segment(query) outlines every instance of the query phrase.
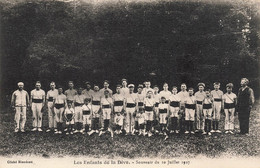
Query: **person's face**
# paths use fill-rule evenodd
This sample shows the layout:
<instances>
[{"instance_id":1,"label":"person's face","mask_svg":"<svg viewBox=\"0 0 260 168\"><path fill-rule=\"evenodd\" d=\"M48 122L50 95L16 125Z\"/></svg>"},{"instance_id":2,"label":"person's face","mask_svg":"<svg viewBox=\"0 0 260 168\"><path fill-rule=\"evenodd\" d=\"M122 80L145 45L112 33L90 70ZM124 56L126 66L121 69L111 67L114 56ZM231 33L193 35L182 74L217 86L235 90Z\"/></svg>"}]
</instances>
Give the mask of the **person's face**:
<instances>
[{"instance_id":1,"label":"person's face","mask_svg":"<svg viewBox=\"0 0 260 168\"><path fill-rule=\"evenodd\" d=\"M117 86L116 91L119 95L120 93L121 88L119 87L118 88Z\"/></svg>"},{"instance_id":2,"label":"person's face","mask_svg":"<svg viewBox=\"0 0 260 168\"><path fill-rule=\"evenodd\" d=\"M182 86L181 84L181 90L184 91L188 88L187 87L184 83Z\"/></svg>"},{"instance_id":3,"label":"person's face","mask_svg":"<svg viewBox=\"0 0 260 168\"><path fill-rule=\"evenodd\" d=\"M177 88L173 88L172 91L173 94L177 94Z\"/></svg>"},{"instance_id":4,"label":"person's face","mask_svg":"<svg viewBox=\"0 0 260 168\"><path fill-rule=\"evenodd\" d=\"M86 87L88 90L91 89L91 85L90 84L86 84Z\"/></svg>"},{"instance_id":5,"label":"person's face","mask_svg":"<svg viewBox=\"0 0 260 168\"><path fill-rule=\"evenodd\" d=\"M127 82L126 81L122 81L122 84L125 88L127 86Z\"/></svg>"},{"instance_id":6,"label":"person's face","mask_svg":"<svg viewBox=\"0 0 260 168\"><path fill-rule=\"evenodd\" d=\"M60 89L59 87L58 92L60 95L63 91L63 89L61 88Z\"/></svg>"},{"instance_id":7,"label":"person's face","mask_svg":"<svg viewBox=\"0 0 260 168\"><path fill-rule=\"evenodd\" d=\"M134 91L134 87L130 87L129 90L131 93Z\"/></svg>"},{"instance_id":8,"label":"person's face","mask_svg":"<svg viewBox=\"0 0 260 168\"><path fill-rule=\"evenodd\" d=\"M53 91L55 89L55 85L56 84L52 83L51 82L50 87Z\"/></svg>"},{"instance_id":9,"label":"person's face","mask_svg":"<svg viewBox=\"0 0 260 168\"><path fill-rule=\"evenodd\" d=\"M210 97L210 92L208 91L206 91L206 96L209 97Z\"/></svg>"},{"instance_id":10,"label":"person's face","mask_svg":"<svg viewBox=\"0 0 260 168\"><path fill-rule=\"evenodd\" d=\"M228 93L231 93L232 92L232 88L228 87L226 89Z\"/></svg>"},{"instance_id":11,"label":"person's face","mask_svg":"<svg viewBox=\"0 0 260 168\"><path fill-rule=\"evenodd\" d=\"M94 88L95 91L98 91L99 89L98 85L97 87L96 85Z\"/></svg>"},{"instance_id":12,"label":"person's face","mask_svg":"<svg viewBox=\"0 0 260 168\"><path fill-rule=\"evenodd\" d=\"M241 85L242 87L246 86L246 80L244 79L241 80Z\"/></svg>"},{"instance_id":13,"label":"person's face","mask_svg":"<svg viewBox=\"0 0 260 168\"><path fill-rule=\"evenodd\" d=\"M41 84L38 83L35 85L37 90L39 90L41 88Z\"/></svg>"},{"instance_id":14,"label":"person's face","mask_svg":"<svg viewBox=\"0 0 260 168\"><path fill-rule=\"evenodd\" d=\"M204 89L204 87L203 86L199 86L199 91L203 91Z\"/></svg>"},{"instance_id":15,"label":"person's face","mask_svg":"<svg viewBox=\"0 0 260 168\"><path fill-rule=\"evenodd\" d=\"M217 90L219 90L220 86L221 85L214 85L214 89Z\"/></svg>"},{"instance_id":16,"label":"person's face","mask_svg":"<svg viewBox=\"0 0 260 168\"><path fill-rule=\"evenodd\" d=\"M79 88L77 91L77 92L80 96L82 93L82 88Z\"/></svg>"},{"instance_id":17,"label":"person's face","mask_svg":"<svg viewBox=\"0 0 260 168\"><path fill-rule=\"evenodd\" d=\"M166 99L164 98L161 99L162 103L165 103Z\"/></svg>"},{"instance_id":18,"label":"person's face","mask_svg":"<svg viewBox=\"0 0 260 168\"><path fill-rule=\"evenodd\" d=\"M22 85L20 85L18 86L19 90L23 90L24 86Z\"/></svg>"},{"instance_id":19,"label":"person's face","mask_svg":"<svg viewBox=\"0 0 260 168\"><path fill-rule=\"evenodd\" d=\"M192 96L194 91L193 90L189 90L189 95Z\"/></svg>"},{"instance_id":20,"label":"person's face","mask_svg":"<svg viewBox=\"0 0 260 168\"><path fill-rule=\"evenodd\" d=\"M104 92L104 94L107 98L109 93L108 92Z\"/></svg>"},{"instance_id":21,"label":"person's face","mask_svg":"<svg viewBox=\"0 0 260 168\"><path fill-rule=\"evenodd\" d=\"M158 87L154 87L154 93L158 93L159 89Z\"/></svg>"},{"instance_id":22,"label":"person's face","mask_svg":"<svg viewBox=\"0 0 260 168\"><path fill-rule=\"evenodd\" d=\"M117 113L117 116L120 116L120 113Z\"/></svg>"},{"instance_id":23,"label":"person's face","mask_svg":"<svg viewBox=\"0 0 260 168\"><path fill-rule=\"evenodd\" d=\"M148 92L147 94L148 98L151 98L152 94L152 92Z\"/></svg>"},{"instance_id":24,"label":"person's face","mask_svg":"<svg viewBox=\"0 0 260 168\"><path fill-rule=\"evenodd\" d=\"M138 93L140 94L141 93L143 89L142 88L138 88Z\"/></svg>"},{"instance_id":25,"label":"person's face","mask_svg":"<svg viewBox=\"0 0 260 168\"><path fill-rule=\"evenodd\" d=\"M69 84L68 84L70 89L72 89L74 86L74 84L70 82Z\"/></svg>"},{"instance_id":26,"label":"person's face","mask_svg":"<svg viewBox=\"0 0 260 168\"><path fill-rule=\"evenodd\" d=\"M168 90L168 84L164 84L163 87L163 88L165 91Z\"/></svg>"},{"instance_id":27,"label":"person's face","mask_svg":"<svg viewBox=\"0 0 260 168\"><path fill-rule=\"evenodd\" d=\"M69 103L68 106L70 109L72 105Z\"/></svg>"},{"instance_id":28,"label":"person's face","mask_svg":"<svg viewBox=\"0 0 260 168\"><path fill-rule=\"evenodd\" d=\"M88 100L85 100L85 105L88 105L89 101L88 103Z\"/></svg>"},{"instance_id":29,"label":"person's face","mask_svg":"<svg viewBox=\"0 0 260 168\"><path fill-rule=\"evenodd\" d=\"M150 88L151 84L150 82L146 82L145 84L146 88Z\"/></svg>"},{"instance_id":30,"label":"person's face","mask_svg":"<svg viewBox=\"0 0 260 168\"><path fill-rule=\"evenodd\" d=\"M109 86L110 85L106 82L104 82L104 88L106 88L106 90Z\"/></svg>"}]
</instances>

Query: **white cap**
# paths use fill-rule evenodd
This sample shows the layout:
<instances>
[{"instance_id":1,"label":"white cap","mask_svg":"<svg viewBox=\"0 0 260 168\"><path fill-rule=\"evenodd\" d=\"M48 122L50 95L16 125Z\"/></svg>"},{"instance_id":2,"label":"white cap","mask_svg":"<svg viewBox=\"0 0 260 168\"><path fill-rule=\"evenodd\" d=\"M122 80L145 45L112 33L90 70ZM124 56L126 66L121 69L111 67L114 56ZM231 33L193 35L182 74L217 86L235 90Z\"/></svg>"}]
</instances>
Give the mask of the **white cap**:
<instances>
[{"instance_id":1,"label":"white cap","mask_svg":"<svg viewBox=\"0 0 260 168\"><path fill-rule=\"evenodd\" d=\"M135 86L134 84L130 84L129 83L128 88L132 87L136 87Z\"/></svg>"},{"instance_id":2,"label":"white cap","mask_svg":"<svg viewBox=\"0 0 260 168\"><path fill-rule=\"evenodd\" d=\"M24 83L22 82L18 82L18 84L16 85L20 86L24 86Z\"/></svg>"}]
</instances>

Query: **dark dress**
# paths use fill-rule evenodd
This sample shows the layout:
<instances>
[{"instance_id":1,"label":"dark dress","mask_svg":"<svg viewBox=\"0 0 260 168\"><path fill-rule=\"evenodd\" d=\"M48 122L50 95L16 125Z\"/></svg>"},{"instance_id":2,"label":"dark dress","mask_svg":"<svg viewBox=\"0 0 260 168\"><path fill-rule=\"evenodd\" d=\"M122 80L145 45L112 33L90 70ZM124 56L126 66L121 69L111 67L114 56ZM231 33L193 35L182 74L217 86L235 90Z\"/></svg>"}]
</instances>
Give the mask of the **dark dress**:
<instances>
[{"instance_id":1,"label":"dark dress","mask_svg":"<svg viewBox=\"0 0 260 168\"><path fill-rule=\"evenodd\" d=\"M251 108L249 108L253 105L254 101L254 94L252 89L248 87L246 87L243 91L242 88L239 89L237 103L238 115L240 126L240 133L243 134L249 133L249 120Z\"/></svg>"}]
</instances>

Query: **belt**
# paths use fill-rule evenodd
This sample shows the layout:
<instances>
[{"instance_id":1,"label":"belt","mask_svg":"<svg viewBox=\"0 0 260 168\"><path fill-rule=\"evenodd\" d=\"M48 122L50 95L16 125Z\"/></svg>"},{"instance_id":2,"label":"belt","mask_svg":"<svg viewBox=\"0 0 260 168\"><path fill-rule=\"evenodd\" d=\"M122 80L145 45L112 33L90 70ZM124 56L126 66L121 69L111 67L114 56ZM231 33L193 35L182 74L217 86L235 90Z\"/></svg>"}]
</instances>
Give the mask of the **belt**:
<instances>
[{"instance_id":1,"label":"belt","mask_svg":"<svg viewBox=\"0 0 260 168\"><path fill-rule=\"evenodd\" d=\"M145 111L153 111L153 107L145 106Z\"/></svg>"},{"instance_id":2,"label":"belt","mask_svg":"<svg viewBox=\"0 0 260 168\"><path fill-rule=\"evenodd\" d=\"M55 104L55 108L58 109L65 107L64 106L64 104Z\"/></svg>"},{"instance_id":3,"label":"belt","mask_svg":"<svg viewBox=\"0 0 260 168\"><path fill-rule=\"evenodd\" d=\"M100 105L100 101L92 101L92 105Z\"/></svg>"},{"instance_id":4,"label":"belt","mask_svg":"<svg viewBox=\"0 0 260 168\"><path fill-rule=\"evenodd\" d=\"M145 104L142 102L138 102L138 106L143 106Z\"/></svg>"},{"instance_id":5,"label":"belt","mask_svg":"<svg viewBox=\"0 0 260 168\"><path fill-rule=\"evenodd\" d=\"M123 106L123 101L115 101L114 104L114 106Z\"/></svg>"},{"instance_id":6,"label":"belt","mask_svg":"<svg viewBox=\"0 0 260 168\"><path fill-rule=\"evenodd\" d=\"M53 97L49 97L48 100L50 102L54 101L53 100Z\"/></svg>"},{"instance_id":7,"label":"belt","mask_svg":"<svg viewBox=\"0 0 260 168\"><path fill-rule=\"evenodd\" d=\"M67 100L67 103L73 103L73 100Z\"/></svg>"},{"instance_id":8,"label":"belt","mask_svg":"<svg viewBox=\"0 0 260 168\"><path fill-rule=\"evenodd\" d=\"M83 104L75 102L74 105L76 107L84 105Z\"/></svg>"},{"instance_id":9,"label":"belt","mask_svg":"<svg viewBox=\"0 0 260 168\"><path fill-rule=\"evenodd\" d=\"M190 109L194 109L195 111L195 104L185 104L185 108Z\"/></svg>"},{"instance_id":10,"label":"belt","mask_svg":"<svg viewBox=\"0 0 260 168\"><path fill-rule=\"evenodd\" d=\"M203 109L211 109L212 108L212 104L203 104Z\"/></svg>"},{"instance_id":11,"label":"belt","mask_svg":"<svg viewBox=\"0 0 260 168\"><path fill-rule=\"evenodd\" d=\"M175 101L171 101L173 102L170 102L170 106L175 107L179 107L179 102Z\"/></svg>"},{"instance_id":12,"label":"belt","mask_svg":"<svg viewBox=\"0 0 260 168\"><path fill-rule=\"evenodd\" d=\"M155 105L155 107L158 107L159 106L159 102L156 102Z\"/></svg>"},{"instance_id":13,"label":"belt","mask_svg":"<svg viewBox=\"0 0 260 168\"><path fill-rule=\"evenodd\" d=\"M88 110L89 111L84 110L83 113L83 115L90 115L90 111Z\"/></svg>"},{"instance_id":14,"label":"belt","mask_svg":"<svg viewBox=\"0 0 260 168\"><path fill-rule=\"evenodd\" d=\"M235 104L233 103L224 103L224 109L228 109L235 108Z\"/></svg>"},{"instance_id":15,"label":"belt","mask_svg":"<svg viewBox=\"0 0 260 168\"><path fill-rule=\"evenodd\" d=\"M43 101L43 99L32 99L32 102L35 103L42 103Z\"/></svg>"},{"instance_id":16,"label":"belt","mask_svg":"<svg viewBox=\"0 0 260 168\"><path fill-rule=\"evenodd\" d=\"M201 104L202 106L202 101L197 101L197 104Z\"/></svg>"},{"instance_id":17,"label":"belt","mask_svg":"<svg viewBox=\"0 0 260 168\"><path fill-rule=\"evenodd\" d=\"M167 109L159 109L159 113L167 113Z\"/></svg>"},{"instance_id":18,"label":"belt","mask_svg":"<svg viewBox=\"0 0 260 168\"><path fill-rule=\"evenodd\" d=\"M214 101L219 102L221 102L223 100L219 98L215 98Z\"/></svg>"},{"instance_id":19,"label":"belt","mask_svg":"<svg viewBox=\"0 0 260 168\"><path fill-rule=\"evenodd\" d=\"M102 105L102 108L110 108L110 105Z\"/></svg>"},{"instance_id":20,"label":"belt","mask_svg":"<svg viewBox=\"0 0 260 168\"><path fill-rule=\"evenodd\" d=\"M131 108L135 107L136 105L133 103L127 103L126 107Z\"/></svg>"}]
</instances>

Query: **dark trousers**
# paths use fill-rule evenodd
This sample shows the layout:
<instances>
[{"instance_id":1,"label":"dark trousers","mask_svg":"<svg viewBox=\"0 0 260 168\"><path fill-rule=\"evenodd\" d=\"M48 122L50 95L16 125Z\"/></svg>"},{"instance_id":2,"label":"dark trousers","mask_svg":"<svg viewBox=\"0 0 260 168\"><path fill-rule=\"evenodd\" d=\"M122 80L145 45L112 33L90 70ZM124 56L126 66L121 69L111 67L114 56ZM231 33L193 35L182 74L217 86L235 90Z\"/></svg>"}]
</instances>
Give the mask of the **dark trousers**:
<instances>
[{"instance_id":1,"label":"dark trousers","mask_svg":"<svg viewBox=\"0 0 260 168\"><path fill-rule=\"evenodd\" d=\"M241 107L243 108L239 108L238 111L238 117L240 125L240 133L243 134L249 133L249 121L250 111L249 107Z\"/></svg>"}]
</instances>

